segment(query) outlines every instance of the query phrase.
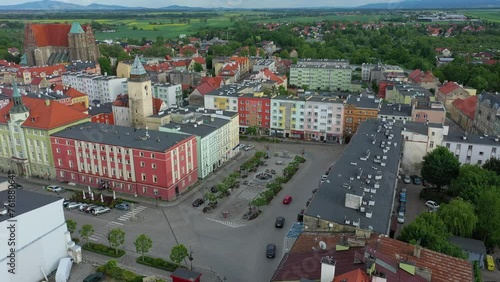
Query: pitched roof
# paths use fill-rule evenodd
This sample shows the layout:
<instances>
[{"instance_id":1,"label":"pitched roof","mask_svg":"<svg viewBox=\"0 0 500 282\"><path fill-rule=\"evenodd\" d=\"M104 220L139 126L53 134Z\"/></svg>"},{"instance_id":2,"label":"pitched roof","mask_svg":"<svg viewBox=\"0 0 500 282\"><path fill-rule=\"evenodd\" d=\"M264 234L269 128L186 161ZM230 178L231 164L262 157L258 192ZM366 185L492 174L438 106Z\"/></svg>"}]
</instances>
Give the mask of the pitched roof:
<instances>
[{"instance_id":1,"label":"pitched roof","mask_svg":"<svg viewBox=\"0 0 500 282\"><path fill-rule=\"evenodd\" d=\"M72 108L57 102L51 102L47 105L45 100L23 96L22 100L24 104L29 110L29 118L21 124L25 127L36 128L46 130L54 129L64 125L73 123L89 117L89 116ZM13 105L13 101L0 110L0 123L6 124L8 120L8 114Z\"/></svg>"},{"instance_id":2,"label":"pitched roof","mask_svg":"<svg viewBox=\"0 0 500 282\"><path fill-rule=\"evenodd\" d=\"M162 100L158 98L154 98L153 96L153 114L157 115L159 111L160 113L161 108L164 103L163 100Z\"/></svg>"},{"instance_id":3,"label":"pitched roof","mask_svg":"<svg viewBox=\"0 0 500 282\"><path fill-rule=\"evenodd\" d=\"M17 72L17 76L19 77L23 77L23 73L26 72L30 72L33 77L39 76L41 73L45 73L47 75L51 75L55 73L56 72L59 74L66 72L66 68L64 65L60 64L58 65L46 66L34 67L18 68Z\"/></svg>"},{"instance_id":4,"label":"pitched roof","mask_svg":"<svg viewBox=\"0 0 500 282\"><path fill-rule=\"evenodd\" d=\"M417 83L420 82L416 80L420 80L420 75L421 77L422 71L419 69L415 69L417 70L412 71L408 76L409 79Z\"/></svg>"},{"instance_id":5,"label":"pitched roof","mask_svg":"<svg viewBox=\"0 0 500 282\"><path fill-rule=\"evenodd\" d=\"M55 46L59 46L64 47L69 46L68 39L68 34L72 29L72 25L68 24L27 24L27 29L31 28L35 39L37 47ZM80 25L80 29L85 30L89 27L87 26L81 27ZM77 28L75 31L79 31Z\"/></svg>"},{"instance_id":6,"label":"pitched roof","mask_svg":"<svg viewBox=\"0 0 500 282\"><path fill-rule=\"evenodd\" d=\"M142 76L147 74L145 69L140 60L138 56L136 55L134 62L133 62L131 70L130 75Z\"/></svg>"},{"instance_id":7,"label":"pitched roof","mask_svg":"<svg viewBox=\"0 0 500 282\"><path fill-rule=\"evenodd\" d=\"M270 80L274 81L278 84L282 84L284 82L283 78L280 77L271 71L267 68L266 67L263 71L264 75Z\"/></svg>"},{"instance_id":8,"label":"pitched roof","mask_svg":"<svg viewBox=\"0 0 500 282\"><path fill-rule=\"evenodd\" d=\"M221 77L215 77L205 76L207 77L202 77L201 82L202 83L208 83L214 88L218 88L222 86L224 81Z\"/></svg>"},{"instance_id":9,"label":"pitched roof","mask_svg":"<svg viewBox=\"0 0 500 282\"><path fill-rule=\"evenodd\" d=\"M369 282L370 280L369 276L363 271L361 269L357 269L352 271L351 271L341 275L335 277L333 281L334 282Z\"/></svg>"},{"instance_id":10,"label":"pitched roof","mask_svg":"<svg viewBox=\"0 0 500 282\"><path fill-rule=\"evenodd\" d=\"M208 94L209 93L216 89L214 86L209 83L203 83L195 88L202 95Z\"/></svg>"},{"instance_id":11,"label":"pitched roof","mask_svg":"<svg viewBox=\"0 0 500 282\"><path fill-rule=\"evenodd\" d=\"M440 87L438 91L439 91L444 94L448 94L453 91L461 87L456 83L451 81Z\"/></svg>"},{"instance_id":12,"label":"pitched roof","mask_svg":"<svg viewBox=\"0 0 500 282\"><path fill-rule=\"evenodd\" d=\"M38 85L42 82L43 78L39 77L37 77L33 79L32 78L31 85Z\"/></svg>"},{"instance_id":13,"label":"pitched roof","mask_svg":"<svg viewBox=\"0 0 500 282\"><path fill-rule=\"evenodd\" d=\"M78 22L73 22L71 26L71 28L69 32L69 33L76 34L81 34L85 33L85 32L81 26Z\"/></svg>"},{"instance_id":14,"label":"pitched roof","mask_svg":"<svg viewBox=\"0 0 500 282\"><path fill-rule=\"evenodd\" d=\"M204 58L202 57L197 57L193 58L194 61L198 63L204 65L202 64L206 64L206 62Z\"/></svg>"},{"instance_id":15,"label":"pitched roof","mask_svg":"<svg viewBox=\"0 0 500 282\"><path fill-rule=\"evenodd\" d=\"M452 102L452 105L462 112L468 117L472 120L474 120L476 107L478 98L477 96L471 96L465 99L456 99L456 100Z\"/></svg>"},{"instance_id":16,"label":"pitched roof","mask_svg":"<svg viewBox=\"0 0 500 282\"><path fill-rule=\"evenodd\" d=\"M84 113L88 111L88 109L82 101L81 103L77 103L67 106L77 111Z\"/></svg>"},{"instance_id":17,"label":"pitched roof","mask_svg":"<svg viewBox=\"0 0 500 282\"><path fill-rule=\"evenodd\" d=\"M81 92L76 89L71 87L67 87L60 85L55 85L52 90L55 91L62 91L64 95L66 95L72 98L73 99L87 96L87 95Z\"/></svg>"}]
</instances>

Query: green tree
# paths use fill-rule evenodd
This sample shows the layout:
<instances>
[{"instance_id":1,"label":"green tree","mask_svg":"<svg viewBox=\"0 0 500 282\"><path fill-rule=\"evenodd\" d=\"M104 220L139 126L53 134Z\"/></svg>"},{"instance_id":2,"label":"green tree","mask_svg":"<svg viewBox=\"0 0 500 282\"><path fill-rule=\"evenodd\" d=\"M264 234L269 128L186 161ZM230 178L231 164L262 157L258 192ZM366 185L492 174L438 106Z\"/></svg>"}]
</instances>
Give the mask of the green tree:
<instances>
[{"instance_id":1,"label":"green tree","mask_svg":"<svg viewBox=\"0 0 500 282\"><path fill-rule=\"evenodd\" d=\"M194 71L197 72L201 72L203 71L203 67L200 63L196 62L195 61L193 68Z\"/></svg>"},{"instance_id":2,"label":"green tree","mask_svg":"<svg viewBox=\"0 0 500 282\"><path fill-rule=\"evenodd\" d=\"M280 95L287 95L288 93L287 89L284 89L286 88L282 85L281 84L278 88L278 91Z\"/></svg>"},{"instance_id":3,"label":"green tree","mask_svg":"<svg viewBox=\"0 0 500 282\"><path fill-rule=\"evenodd\" d=\"M476 206L476 212L478 219L477 230L477 237L485 242L487 246L500 246L500 196L498 187L485 187L479 195L478 199L478 203Z\"/></svg>"},{"instance_id":4,"label":"green tree","mask_svg":"<svg viewBox=\"0 0 500 282\"><path fill-rule=\"evenodd\" d=\"M144 254L148 253L152 246L152 241L150 237L145 234L142 234L138 236L134 242L135 247L137 252L140 253L141 253L141 260L144 261Z\"/></svg>"},{"instance_id":5,"label":"green tree","mask_svg":"<svg viewBox=\"0 0 500 282\"><path fill-rule=\"evenodd\" d=\"M171 249L170 260L178 265L180 265L181 261L185 259L189 255L188 250L183 244L180 244L175 246Z\"/></svg>"},{"instance_id":6,"label":"green tree","mask_svg":"<svg viewBox=\"0 0 500 282\"><path fill-rule=\"evenodd\" d=\"M115 228L110 231L108 235L108 240L111 247L115 249L115 254L118 254L118 248L124 244L125 238L125 231L119 228Z\"/></svg>"},{"instance_id":7,"label":"green tree","mask_svg":"<svg viewBox=\"0 0 500 282\"><path fill-rule=\"evenodd\" d=\"M466 237L470 237L475 229L478 219L475 213L474 206L469 202L463 200L463 199L459 197L454 199L449 203L441 206L438 211L438 217L443 221L446 226L448 231L454 235L459 236Z\"/></svg>"},{"instance_id":8,"label":"green tree","mask_svg":"<svg viewBox=\"0 0 500 282\"><path fill-rule=\"evenodd\" d=\"M445 147L439 146L437 148L427 154L423 159L424 159L421 171L421 175L425 180L434 185L439 189L450 184L450 182L458 176L460 164L456 157Z\"/></svg>"},{"instance_id":9,"label":"green tree","mask_svg":"<svg viewBox=\"0 0 500 282\"><path fill-rule=\"evenodd\" d=\"M265 198L259 195L260 196L258 196L252 200L251 205L255 206L260 212L260 207L261 207L267 204L267 202Z\"/></svg>"},{"instance_id":10,"label":"green tree","mask_svg":"<svg viewBox=\"0 0 500 282\"><path fill-rule=\"evenodd\" d=\"M287 50L283 50L280 54L280 57L284 59L289 59L290 57L290 55L288 51Z\"/></svg>"},{"instance_id":11,"label":"green tree","mask_svg":"<svg viewBox=\"0 0 500 282\"><path fill-rule=\"evenodd\" d=\"M413 244L420 243L421 246L438 252L461 258L465 258L464 254L459 247L453 244L448 241L449 234L443 221L438 217L436 213L423 213L416 217L415 220L408 225L404 227L398 239L399 240Z\"/></svg>"},{"instance_id":12,"label":"green tree","mask_svg":"<svg viewBox=\"0 0 500 282\"><path fill-rule=\"evenodd\" d=\"M89 224L84 224L79 231L79 235L84 239L86 240L86 244L89 245L89 237L93 235L94 234L94 230L93 226Z\"/></svg>"},{"instance_id":13,"label":"green tree","mask_svg":"<svg viewBox=\"0 0 500 282\"><path fill-rule=\"evenodd\" d=\"M240 56L245 57L247 57L249 55L249 51L247 49L243 48L242 50L241 48L240 55Z\"/></svg>"},{"instance_id":14,"label":"green tree","mask_svg":"<svg viewBox=\"0 0 500 282\"><path fill-rule=\"evenodd\" d=\"M101 57L97 59L101 69L101 74L106 74L110 75L112 74L112 70L111 63L110 59L106 57Z\"/></svg>"},{"instance_id":15,"label":"green tree","mask_svg":"<svg viewBox=\"0 0 500 282\"><path fill-rule=\"evenodd\" d=\"M255 126L251 126L246 129L247 134L252 135L258 135L258 128Z\"/></svg>"},{"instance_id":16,"label":"green tree","mask_svg":"<svg viewBox=\"0 0 500 282\"><path fill-rule=\"evenodd\" d=\"M257 54L257 48L254 46L250 46L249 49L249 55L252 56L256 56Z\"/></svg>"},{"instance_id":17,"label":"green tree","mask_svg":"<svg viewBox=\"0 0 500 282\"><path fill-rule=\"evenodd\" d=\"M215 194L207 192L204 197L205 199L208 203L212 203L216 201L216 197Z\"/></svg>"},{"instance_id":18,"label":"green tree","mask_svg":"<svg viewBox=\"0 0 500 282\"><path fill-rule=\"evenodd\" d=\"M462 198L467 201L469 201L476 205L478 204L477 200L480 193L485 187L494 186L500 185L500 177L495 174L494 172L484 169L477 165L471 165L465 164L460 167L459 172L459 176L451 182L450 186L450 190L454 195Z\"/></svg>"},{"instance_id":19,"label":"green tree","mask_svg":"<svg viewBox=\"0 0 500 282\"><path fill-rule=\"evenodd\" d=\"M469 80L468 85L469 86L474 88L477 89L478 93L488 89L488 82L484 77L480 76L475 76Z\"/></svg>"},{"instance_id":20,"label":"green tree","mask_svg":"<svg viewBox=\"0 0 500 282\"><path fill-rule=\"evenodd\" d=\"M498 175L500 175L500 159L495 158L491 158L485 162L483 166L483 168L494 172Z\"/></svg>"},{"instance_id":21,"label":"green tree","mask_svg":"<svg viewBox=\"0 0 500 282\"><path fill-rule=\"evenodd\" d=\"M77 222L73 220L70 219L66 220L66 222L67 228L71 235L72 234L73 234L76 229L77 225Z\"/></svg>"}]
</instances>

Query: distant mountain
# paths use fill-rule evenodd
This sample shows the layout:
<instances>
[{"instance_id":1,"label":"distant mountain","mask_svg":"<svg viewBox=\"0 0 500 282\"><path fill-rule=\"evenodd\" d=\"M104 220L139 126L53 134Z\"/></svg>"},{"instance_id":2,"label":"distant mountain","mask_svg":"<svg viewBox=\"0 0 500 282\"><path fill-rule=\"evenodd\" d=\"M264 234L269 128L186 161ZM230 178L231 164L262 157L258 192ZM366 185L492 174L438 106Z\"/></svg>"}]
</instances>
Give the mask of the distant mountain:
<instances>
[{"instance_id":1,"label":"distant mountain","mask_svg":"<svg viewBox=\"0 0 500 282\"><path fill-rule=\"evenodd\" d=\"M500 0L438 0L405 0L400 2L390 3L377 3L360 6L357 8L364 9L386 9L390 10L399 9L442 9L465 8L477 8L496 7L500 7Z\"/></svg>"},{"instance_id":2,"label":"distant mountain","mask_svg":"<svg viewBox=\"0 0 500 282\"><path fill-rule=\"evenodd\" d=\"M169 6L158 8L160 10L195 10L208 10L208 8L196 7L183 6L177 5L171 5Z\"/></svg>"},{"instance_id":3,"label":"distant mountain","mask_svg":"<svg viewBox=\"0 0 500 282\"><path fill-rule=\"evenodd\" d=\"M107 5L101 4L93 3L87 6L83 6L83 9L94 10L132 10L145 9L147 8L139 7L128 7L116 5Z\"/></svg>"},{"instance_id":4,"label":"distant mountain","mask_svg":"<svg viewBox=\"0 0 500 282\"><path fill-rule=\"evenodd\" d=\"M116 5L110 5L100 4L94 3L86 6L77 4L68 3L57 1L45 0L47 1L41 0L42 1L29 2L21 4L13 5L0 5L0 11L17 10L60 10L64 11L75 10L118 10L149 10L152 8L138 7L131 7ZM167 10L178 11L187 10L191 11L196 10L206 10L206 8L173 5L155 9L158 10Z\"/></svg>"}]
</instances>

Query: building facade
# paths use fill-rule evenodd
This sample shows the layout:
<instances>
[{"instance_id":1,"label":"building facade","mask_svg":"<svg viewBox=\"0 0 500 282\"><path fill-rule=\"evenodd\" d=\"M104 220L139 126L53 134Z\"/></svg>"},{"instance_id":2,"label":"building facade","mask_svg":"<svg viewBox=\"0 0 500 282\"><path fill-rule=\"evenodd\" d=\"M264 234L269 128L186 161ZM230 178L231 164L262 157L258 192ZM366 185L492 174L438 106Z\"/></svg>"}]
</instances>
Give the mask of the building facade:
<instances>
[{"instance_id":1,"label":"building facade","mask_svg":"<svg viewBox=\"0 0 500 282\"><path fill-rule=\"evenodd\" d=\"M306 99L293 96L274 96L271 100L271 128L270 133L272 136L302 139L304 138L304 132Z\"/></svg>"},{"instance_id":2,"label":"building facade","mask_svg":"<svg viewBox=\"0 0 500 282\"><path fill-rule=\"evenodd\" d=\"M246 132L247 127L256 127L261 134L268 134L270 128L271 120L271 102L270 97L266 95L262 92L253 92L255 93L239 95L238 100L238 112L240 120L240 132Z\"/></svg>"},{"instance_id":3,"label":"building facade","mask_svg":"<svg viewBox=\"0 0 500 282\"><path fill-rule=\"evenodd\" d=\"M478 133L492 135L500 135L500 122L498 117L500 116L500 96L496 94L484 91L478 95L477 105L476 105L473 124L473 132Z\"/></svg>"},{"instance_id":4,"label":"building facade","mask_svg":"<svg viewBox=\"0 0 500 282\"><path fill-rule=\"evenodd\" d=\"M259 82L251 81L245 81L239 84L224 85L219 88L212 91L204 95L204 108L211 110L219 110L237 112L239 111L238 99L240 95L258 92L261 90L261 85Z\"/></svg>"},{"instance_id":5,"label":"building facade","mask_svg":"<svg viewBox=\"0 0 500 282\"><path fill-rule=\"evenodd\" d=\"M98 124L89 122L76 127L66 129L51 135L51 143L57 177L58 181L65 181L87 186L102 188L105 184L115 191L135 195L151 197L169 201L177 197L197 181L197 168L196 136L174 135L157 131L149 131L145 129L135 129L113 125Z\"/></svg>"},{"instance_id":6,"label":"building facade","mask_svg":"<svg viewBox=\"0 0 500 282\"><path fill-rule=\"evenodd\" d=\"M379 111L381 102L379 98L378 98L373 95L360 94L358 95L350 95L345 102L344 109L344 134L350 136L355 133L360 124L369 119L377 118Z\"/></svg>"},{"instance_id":7,"label":"building facade","mask_svg":"<svg viewBox=\"0 0 500 282\"><path fill-rule=\"evenodd\" d=\"M467 91L461 86L454 82L448 82L441 87L436 91L436 95L435 95L437 100L442 102L444 105L447 111L451 111L452 103L457 99L465 99L469 97L469 92Z\"/></svg>"},{"instance_id":8,"label":"building facade","mask_svg":"<svg viewBox=\"0 0 500 282\"><path fill-rule=\"evenodd\" d=\"M464 134L456 132L451 132L443 138L442 145L450 150L457 158L461 164L483 165L488 160L491 158L498 158L500 155L500 139L495 136L488 136L473 134Z\"/></svg>"},{"instance_id":9,"label":"building facade","mask_svg":"<svg viewBox=\"0 0 500 282\"><path fill-rule=\"evenodd\" d=\"M119 94L123 94L122 82L126 81L126 78L120 78L113 76L106 76L83 73L64 73L62 76L62 81L63 85L71 87L83 93L88 95L90 103L94 103L96 101L103 103L113 102Z\"/></svg>"},{"instance_id":10,"label":"building facade","mask_svg":"<svg viewBox=\"0 0 500 282\"><path fill-rule=\"evenodd\" d=\"M178 84L153 84L153 97L160 99L166 103L169 108L181 107L183 104L183 98L182 85Z\"/></svg>"},{"instance_id":11,"label":"building facade","mask_svg":"<svg viewBox=\"0 0 500 282\"><path fill-rule=\"evenodd\" d=\"M439 101L430 101L424 97L413 98L412 105L412 111L411 113L412 117L412 121L420 122L424 122L444 124L446 119L446 110L443 104Z\"/></svg>"},{"instance_id":12,"label":"building facade","mask_svg":"<svg viewBox=\"0 0 500 282\"><path fill-rule=\"evenodd\" d=\"M304 138L307 140L314 140L324 142L341 142L343 134L342 130L344 125L344 116L345 114L343 100L333 97L320 97L310 96L306 98L304 117Z\"/></svg>"},{"instance_id":13,"label":"building facade","mask_svg":"<svg viewBox=\"0 0 500 282\"><path fill-rule=\"evenodd\" d=\"M298 87L302 87L307 86L308 89L316 89L332 91L349 91L351 87L352 70L347 62L347 65L328 61L309 61L299 60L298 64L293 64L290 69L290 85L294 85Z\"/></svg>"},{"instance_id":14,"label":"building facade","mask_svg":"<svg viewBox=\"0 0 500 282\"><path fill-rule=\"evenodd\" d=\"M478 97L476 96L471 96L465 99L458 99L452 102L452 106L450 111L450 115L451 119L457 123L463 129L467 132L473 132L473 125L475 110L477 105Z\"/></svg>"}]
</instances>

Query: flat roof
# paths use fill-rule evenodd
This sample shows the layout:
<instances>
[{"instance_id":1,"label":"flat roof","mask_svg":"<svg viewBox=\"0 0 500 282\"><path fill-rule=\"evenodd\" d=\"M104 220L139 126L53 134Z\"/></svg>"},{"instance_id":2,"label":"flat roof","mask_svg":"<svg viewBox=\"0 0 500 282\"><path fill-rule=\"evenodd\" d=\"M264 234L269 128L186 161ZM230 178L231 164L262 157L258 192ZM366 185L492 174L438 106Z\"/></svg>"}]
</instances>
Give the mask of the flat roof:
<instances>
[{"instance_id":1,"label":"flat roof","mask_svg":"<svg viewBox=\"0 0 500 282\"><path fill-rule=\"evenodd\" d=\"M354 105L358 108L378 109L381 102L379 98L373 95L359 94L360 95L355 95L349 96L346 102L347 104Z\"/></svg>"},{"instance_id":2,"label":"flat roof","mask_svg":"<svg viewBox=\"0 0 500 282\"><path fill-rule=\"evenodd\" d=\"M145 150L149 151L164 152L178 143L190 138L192 136L175 134L153 130L140 129L136 129L129 127L115 125L86 122L65 129L51 135L53 137L59 137L76 140L109 145Z\"/></svg>"},{"instance_id":3,"label":"flat roof","mask_svg":"<svg viewBox=\"0 0 500 282\"><path fill-rule=\"evenodd\" d=\"M55 196L36 193L25 190L21 190L17 189L16 192L15 213L15 217L47 205L57 201L62 200L62 198ZM8 197L8 190L3 190L5 191L0 191L0 198L3 206L3 202L7 201ZM11 219L8 214L0 216L0 222L7 221L5 220ZM6 181L7 179L2 178L1 181Z\"/></svg>"},{"instance_id":4,"label":"flat roof","mask_svg":"<svg viewBox=\"0 0 500 282\"><path fill-rule=\"evenodd\" d=\"M475 134L465 134L462 132L454 130L453 131L449 130L448 135L443 136L443 142L463 143L476 144L491 146L500 147L500 143L500 139L494 136L490 136ZM465 141L464 137L466 137Z\"/></svg>"},{"instance_id":5,"label":"flat roof","mask_svg":"<svg viewBox=\"0 0 500 282\"><path fill-rule=\"evenodd\" d=\"M189 123L176 123L172 122L168 124L163 125L162 127L170 129L174 129L180 132L189 134L199 136L203 138L209 135L217 130L222 127L228 124L231 121L215 117L213 119L209 116L202 116L195 121L197 122Z\"/></svg>"},{"instance_id":6,"label":"flat roof","mask_svg":"<svg viewBox=\"0 0 500 282\"><path fill-rule=\"evenodd\" d=\"M339 224L352 226L356 223L360 228L373 230L378 233L387 234L389 229L396 185L403 140L401 133L401 128L379 120L370 119L362 123L355 134L330 172L326 182L320 184L319 189L305 212L306 216L315 217L319 216L325 220L335 222ZM371 212L371 218L366 216Z\"/></svg>"},{"instance_id":7,"label":"flat roof","mask_svg":"<svg viewBox=\"0 0 500 282\"><path fill-rule=\"evenodd\" d=\"M412 109L411 105L403 104L390 104L382 103L379 113L379 115L398 116L410 117Z\"/></svg>"},{"instance_id":8,"label":"flat roof","mask_svg":"<svg viewBox=\"0 0 500 282\"><path fill-rule=\"evenodd\" d=\"M244 81L241 83L235 84L225 85L206 94L206 95L217 96L228 96L237 97L240 95L240 91L250 88L252 88L256 91L258 91L259 90L261 85L260 81L250 81L246 80L248 81Z\"/></svg>"}]
</instances>

